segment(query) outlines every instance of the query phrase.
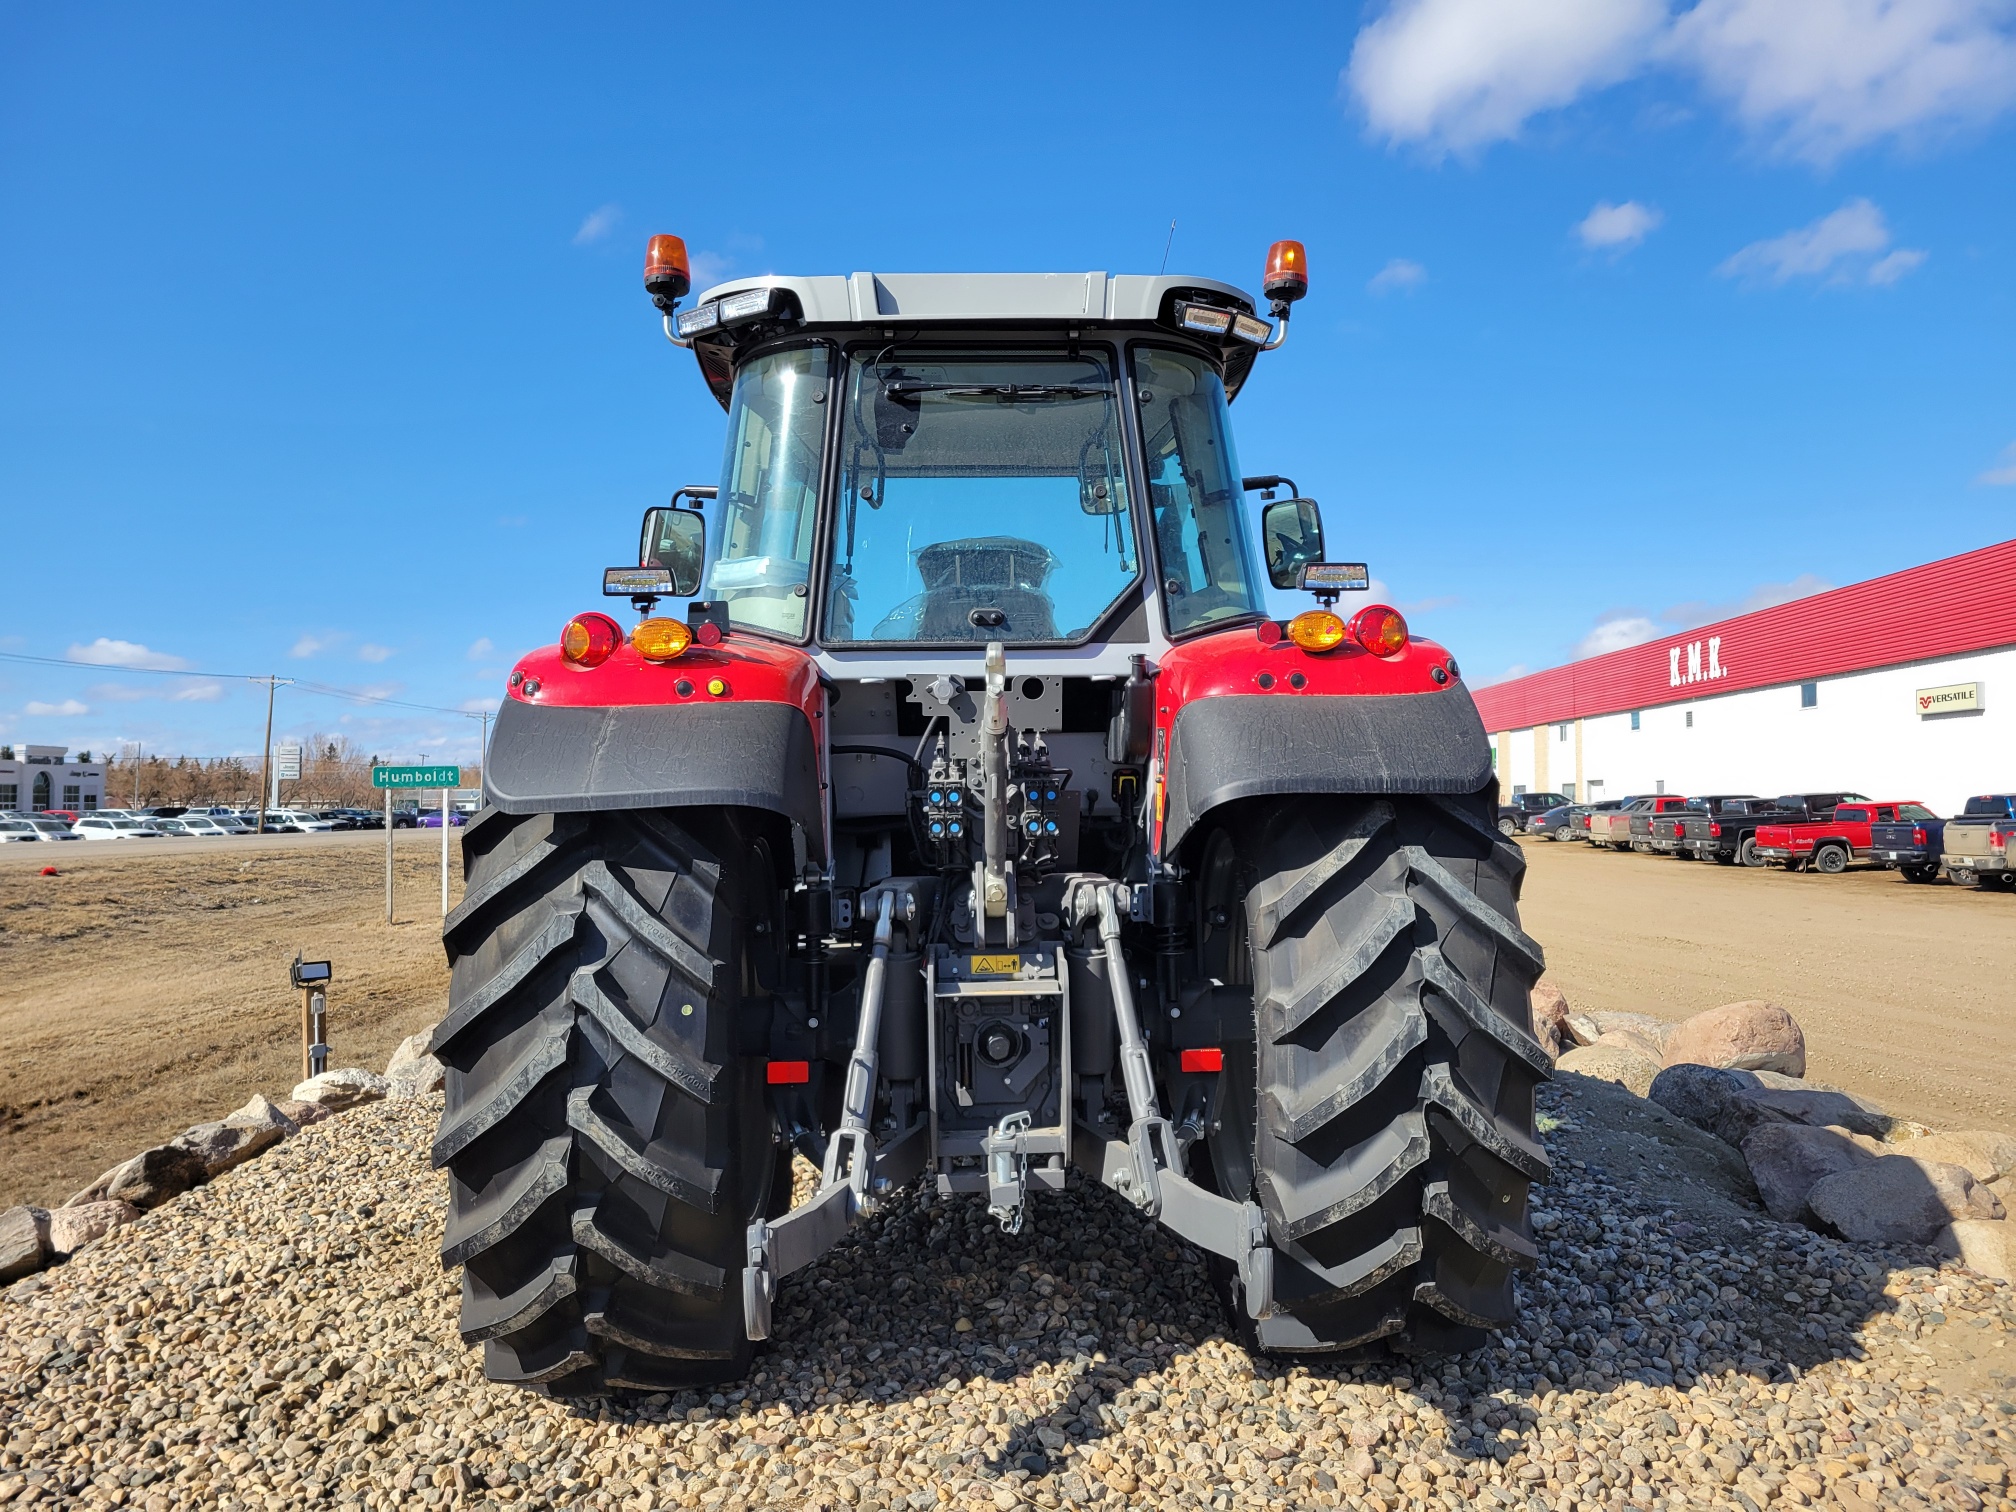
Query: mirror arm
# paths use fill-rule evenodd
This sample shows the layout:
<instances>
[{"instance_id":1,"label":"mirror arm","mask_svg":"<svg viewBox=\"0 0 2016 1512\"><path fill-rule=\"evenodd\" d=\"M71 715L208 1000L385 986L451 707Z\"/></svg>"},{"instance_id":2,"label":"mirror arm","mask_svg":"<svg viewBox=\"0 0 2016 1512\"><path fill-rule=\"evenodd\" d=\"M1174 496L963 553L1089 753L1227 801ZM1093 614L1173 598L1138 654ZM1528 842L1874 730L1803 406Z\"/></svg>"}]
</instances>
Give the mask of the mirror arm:
<instances>
[{"instance_id":1,"label":"mirror arm","mask_svg":"<svg viewBox=\"0 0 2016 1512\"><path fill-rule=\"evenodd\" d=\"M668 340L673 344L682 348L691 349L694 344L694 338L682 338L677 335L672 313L668 311L662 317L665 334Z\"/></svg>"},{"instance_id":2,"label":"mirror arm","mask_svg":"<svg viewBox=\"0 0 2016 1512\"><path fill-rule=\"evenodd\" d=\"M1258 348L1263 352L1277 350L1284 344L1288 333L1290 311L1291 307L1287 301L1276 300L1272 302L1270 312L1276 318L1276 329L1272 337Z\"/></svg>"}]
</instances>

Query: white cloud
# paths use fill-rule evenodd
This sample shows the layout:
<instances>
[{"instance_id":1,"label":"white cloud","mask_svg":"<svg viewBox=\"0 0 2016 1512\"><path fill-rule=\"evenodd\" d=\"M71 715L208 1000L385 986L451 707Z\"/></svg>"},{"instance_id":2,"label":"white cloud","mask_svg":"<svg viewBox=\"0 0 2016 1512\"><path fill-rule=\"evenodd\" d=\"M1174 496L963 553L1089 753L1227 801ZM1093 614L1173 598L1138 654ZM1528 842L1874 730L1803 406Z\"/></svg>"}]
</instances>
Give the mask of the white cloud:
<instances>
[{"instance_id":1,"label":"white cloud","mask_svg":"<svg viewBox=\"0 0 2016 1512\"><path fill-rule=\"evenodd\" d=\"M383 663L397 653L391 648L373 643L367 643L359 648L358 655L360 660L370 663Z\"/></svg>"},{"instance_id":2,"label":"white cloud","mask_svg":"<svg viewBox=\"0 0 2016 1512\"><path fill-rule=\"evenodd\" d=\"M695 291L702 291L728 278L733 267L733 259L726 255L699 249L690 255L689 263L692 286Z\"/></svg>"},{"instance_id":3,"label":"white cloud","mask_svg":"<svg viewBox=\"0 0 2016 1512\"><path fill-rule=\"evenodd\" d=\"M30 716L49 716L72 717L83 715L91 712L89 706L74 699L67 699L59 704L37 701L28 702L23 711Z\"/></svg>"},{"instance_id":4,"label":"white cloud","mask_svg":"<svg viewBox=\"0 0 2016 1512\"><path fill-rule=\"evenodd\" d=\"M1725 261L1717 271L1724 276L1765 281L1778 286L1800 277L1824 278L1829 284L1892 284L1925 261L1928 254L1915 248L1890 250L1891 234L1881 210L1866 198L1857 198L1809 225L1744 247Z\"/></svg>"},{"instance_id":5,"label":"white cloud","mask_svg":"<svg viewBox=\"0 0 2016 1512\"><path fill-rule=\"evenodd\" d=\"M69 660L86 662L96 665L155 670L184 670L190 664L182 658L154 651L142 644L122 640L100 637L88 645L72 644L67 653Z\"/></svg>"},{"instance_id":6,"label":"white cloud","mask_svg":"<svg viewBox=\"0 0 2016 1512\"><path fill-rule=\"evenodd\" d=\"M1514 135L1531 115L1569 103L1587 91L1625 79L1639 67L1668 18L1659 0L1396 0L1359 32L1343 79L1375 131L1393 141L1422 143L1438 151L1466 152Z\"/></svg>"},{"instance_id":7,"label":"white cloud","mask_svg":"<svg viewBox=\"0 0 2016 1512\"><path fill-rule=\"evenodd\" d=\"M196 682L178 689L170 695L172 701L185 702L216 702L221 700L225 691L222 684L214 682Z\"/></svg>"},{"instance_id":8,"label":"white cloud","mask_svg":"<svg viewBox=\"0 0 2016 1512\"><path fill-rule=\"evenodd\" d=\"M1612 249L1627 250L1641 241L1664 220L1661 212L1635 201L1627 201L1621 204L1598 203L1576 227L1577 234L1585 247L1592 249Z\"/></svg>"},{"instance_id":9,"label":"white cloud","mask_svg":"<svg viewBox=\"0 0 2016 1512\"><path fill-rule=\"evenodd\" d=\"M1691 76L1758 137L1785 153L1824 163L1885 137L1911 141L1986 122L2016 103L2016 36L2009 0L1698 0L1518 0L1394 0L1359 32L1342 81L1376 133L1393 142L1423 145L1433 152L1465 152L1517 136L1530 118L1660 68Z\"/></svg>"},{"instance_id":10,"label":"white cloud","mask_svg":"<svg viewBox=\"0 0 2016 1512\"><path fill-rule=\"evenodd\" d=\"M1600 622L1575 646L1575 659L1582 659L1640 644L1658 637L1665 632L1651 619L1643 616L1617 615Z\"/></svg>"},{"instance_id":11,"label":"white cloud","mask_svg":"<svg viewBox=\"0 0 2016 1512\"><path fill-rule=\"evenodd\" d=\"M1803 573L1788 581L1761 583L1733 602L1686 601L1664 610L1659 617L1669 631L1687 629L1790 602L1830 590L1835 585L1811 573Z\"/></svg>"},{"instance_id":12,"label":"white cloud","mask_svg":"<svg viewBox=\"0 0 2016 1512\"><path fill-rule=\"evenodd\" d=\"M2016 442L2004 449L1997 465L1981 473L1975 480L1979 483L1992 486L2016 486Z\"/></svg>"},{"instance_id":13,"label":"white cloud","mask_svg":"<svg viewBox=\"0 0 2016 1512\"><path fill-rule=\"evenodd\" d=\"M473 661L482 660L494 654L496 649L494 643L486 636L475 641L468 649L466 654L468 659Z\"/></svg>"},{"instance_id":14,"label":"white cloud","mask_svg":"<svg viewBox=\"0 0 2016 1512\"><path fill-rule=\"evenodd\" d=\"M101 683L92 685L85 690L95 699L104 702L125 703L143 701L153 696L159 690L142 688L118 683Z\"/></svg>"},{"instance_id":15,"label":"white cloud","mask_svg":"<svg viewBox=\"0 0 2016 1512\"><path fill-rule=\"evenodd\" d=\"M1372 293L1383 294L1394 290L1411 292L1426 282L1428 275L1423 264L1402 258L1393 258L1367 284Z\"/></svg>"},{"instance_id":16,"label":"white cloud","mask_svg":"<svg viewBox=\"0 0 2016 1512\"><path fill-rule=\"evenodd\" d=\"M291 649L290 655L295 658L312 658L340 644L346 638L342 633L333 632L323 634L307 633L299 637Z\"/></svg>"},{"instance_id":17,"label":"white cloud","mask_svg":"<svg viewBox=\"0 0 2016 1512\"><path fill-rule=\"evenodd\" d=\"M597 208L587 215L572 238L573 243L578 246L589 245L604 239L620 224L623 214L620 205L609 203Z\"/></svg>"},{"instance_id":18,"label":"white cloud","mask_svg":"<svg viewBox=\"0 0 2016 1512\"><path fill-rule=\"evenodd\" d=\"M1698 71L1707 90L1729 102L1739 120L1790 154L1825 163L1882 137L1921 138L1931 133L1984 123L2016 102L2016 37L2007 0L1702 0L1674 21L1664 52Z\"/></svg>"},{"instance_id":19,"label":"white cloud","mask_svg":"<svg viewBox=\"0 0 2016 1512\"><path fill-rule=\"evenodd\" d=\"M458 706L463 712L472 714L487 713L495 713L501 705L501 698L494 696L466 700Z\"/></svg>"}]
</instances>

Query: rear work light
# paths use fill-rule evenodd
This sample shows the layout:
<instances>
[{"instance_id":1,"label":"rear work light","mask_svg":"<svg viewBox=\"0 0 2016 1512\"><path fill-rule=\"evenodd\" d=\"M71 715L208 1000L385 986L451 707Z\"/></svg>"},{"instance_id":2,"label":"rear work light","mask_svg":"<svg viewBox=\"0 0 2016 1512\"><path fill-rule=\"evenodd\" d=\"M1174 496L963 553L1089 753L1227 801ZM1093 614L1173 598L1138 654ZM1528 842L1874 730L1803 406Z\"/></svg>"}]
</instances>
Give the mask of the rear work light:
<instances>
[{"instance_id":1,"label":"rear work light","mask_svg":"<svg viewBox=\"0 0 2016 1512\"><path fill-rule=\"evenodd\" d=\"M1222 1048L1209 1048L1187 1049L1180 1051L1180 1070L1191 1073L1206 1073L1223 1071L1223 1057Z\"/></svg>"},{"instance_id":2,"label":"rear work light","mask_svg":"<svg viewBox=\"0 0 2016 1512\"><path fill-rule=\"evenodd\" d=\"M668 662L682 655L692 643L691 630L681 621L655 616L641 622L631 632L631 642L641 657L656 663Z\"/></svg>"},{"instance_id":3,"label":"rear work light","mask_svg":"<svg viewBox=\"0 0 2016 1512\"><path fill-rule=\"evenodd\" d=\"M718 301L720 323L724 325L735 324L769 315L772 309L774 289L765 287L728 296Z\"/></svg>"},{"instance_id":4,"label":"rear work light","mask_svg":"<svg viewBox=\"0 0 2016 1512\"><path fill-rule=\"evenodd\" d=\"M1408 643L1408 629L1404 619L1397 610L1387 606L1374 604L1358 612L1350 621L1350 632L1353 638L1368 651L1379 656L1392 656L1405 649Z\"/></svg>"},{"instance_id":5,"label":"rear work light","mask_svg":"<svg viewBox=\"0 0 2016 1512\"><path fill-rule=\"evenodd\" d=\"M560 644L563 657L570 664L582 667L593 667L601 664L621 645L623 638L621 627L610 616L596 612L588 612L571 619L563 631Z\"/></svg>"},{"instance_id":6,"label":"rear work light","mask_svg":"<svg viewBox=\"0 0 2016 1512\"><path fill-rule=\"evenodd\" d=\"M680 312L674 317L677 333L682 338L689 338L714 328L720 323L720 305L718 301L701 305L691 310Z\"/></svg>"},{"instance_id":7,"label":"rear work light","mask_svg":"<svg viewBox=\"0 0 2016 1512\"><path fill-rule=\"evenodd\" d=\"M1288 622L1287 636L1296 645L1306 651L1317 653L1333 650L1344 641L1347 628L1341 617L1325 608L1301 612Z\"/></svg>"},{"instance_id":8,"label":"rear work light","mask_svg":"<svg viewBox=\"0 0 2016 1512\"><path fill-rule=\"evenodd\" d=\"M1233 311L1187 302L1178 304L1176 312L1178 326L1188 330L1222 336L1231 330L1234 317Z\"/></svg>"}]
</instances>

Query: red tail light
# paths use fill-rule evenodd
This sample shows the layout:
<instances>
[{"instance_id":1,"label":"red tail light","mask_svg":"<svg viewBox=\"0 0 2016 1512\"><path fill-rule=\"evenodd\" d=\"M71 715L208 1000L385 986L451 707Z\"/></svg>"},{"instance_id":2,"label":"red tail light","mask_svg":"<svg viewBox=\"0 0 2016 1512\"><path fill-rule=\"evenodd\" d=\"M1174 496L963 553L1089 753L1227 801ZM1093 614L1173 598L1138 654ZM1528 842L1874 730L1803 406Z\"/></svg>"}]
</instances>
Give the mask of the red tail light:
<instances>
[{"instance_id":1,"label":"red tail light","mask_svg":"<svg viewBox=\"0 0 2016 1512\"><path fill-rule=\"evenodd\" d=\"M1360 611L1350 620L1349 629L1354 639L1370 653L1381 656L1393 656L1408 645L1408 629L1404 619L1397 610L1388 606L1374 604Z\"/></svg>"},{"instance_id":2,"label":"red tail light","mask_svg":"<svg viewBox=\"0 0 2016 1512\"><path fill-rule=\"evenodd\" d=\"M1922 826L1913 828L1913 844L1917 846L1924 846L1929 842L1926 830Z\"/></svg>"},{"instance_id":3,"label":"red tail light","mask_svg":"<svg viewBox=\"0 0 2016 1512\"><path fill-rule=\"evenodd\" d=\"M1711 838L1720 838L1722 834L1722 828L1718 821L1710 820L1708 833Z\"/></svg>"},{"instance_id":4,"label":"red tail light","mask_svg":"<svg viewBox=\"0 0 2016 1512\"><path fill-rule=\"evenodd\" d=\"M766 1067L766 1081L772 1085L795 1085L809 1083L809 1061L769 1061Z\"/></svg>"},{"instance_id":5,"label":"red tail light","mask_svg":"<svg viewBox=\"0 0 2016 1512\"><path fill-rule=\"evenodd\" d=\"M596 612L587 612L576 617L567 624L561 636L561 650L565 660L576 666L594 667L605 661L622 642L623 636L620 626L609 616Z\"/></svg>"},{"instance_id":6,"label":"red tail light","mask_svg":"<svg viewBox=\"0 0 2016 1512\"><path fill-rule=\"evenodd\" d=\"M1223 1054L1221 1048L1204 1048L1200 1049L1186 1049L1180 1052L1180 1067L1183 1072L1217 1072L1223 1069Z\"/></svg>"}]
</instances>

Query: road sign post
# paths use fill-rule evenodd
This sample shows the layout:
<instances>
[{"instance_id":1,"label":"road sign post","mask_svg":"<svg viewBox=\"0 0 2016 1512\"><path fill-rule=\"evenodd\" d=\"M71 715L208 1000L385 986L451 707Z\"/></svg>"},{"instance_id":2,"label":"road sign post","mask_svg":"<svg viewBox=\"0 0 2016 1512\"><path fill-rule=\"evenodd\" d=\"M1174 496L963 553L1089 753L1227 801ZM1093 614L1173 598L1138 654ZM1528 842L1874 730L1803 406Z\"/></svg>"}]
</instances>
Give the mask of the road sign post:
<instances>
[{"instance_id":1,"label":"road sign post","mask_svg":"<svg viewBox=\"0 0 2016 1512\"><path fill-rule=\"evenodd\" d=\"M452 791L461 781L460 767L452 765L430 765L426 766L379 766L372 769L373 786L387 792L387 923L392 919L392 824L391 791L395 789L423 789L439 787L443 790L441 818L442 828L441 871L442 911L444 919L448 912L449 882L448 878L449 856L448 829L450 824Z\"/></svg>"}]
</instances>

